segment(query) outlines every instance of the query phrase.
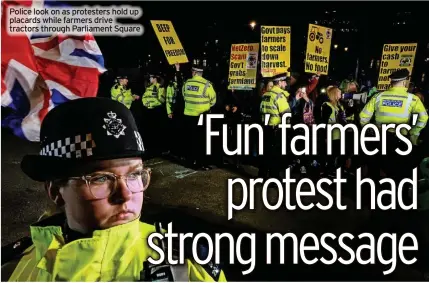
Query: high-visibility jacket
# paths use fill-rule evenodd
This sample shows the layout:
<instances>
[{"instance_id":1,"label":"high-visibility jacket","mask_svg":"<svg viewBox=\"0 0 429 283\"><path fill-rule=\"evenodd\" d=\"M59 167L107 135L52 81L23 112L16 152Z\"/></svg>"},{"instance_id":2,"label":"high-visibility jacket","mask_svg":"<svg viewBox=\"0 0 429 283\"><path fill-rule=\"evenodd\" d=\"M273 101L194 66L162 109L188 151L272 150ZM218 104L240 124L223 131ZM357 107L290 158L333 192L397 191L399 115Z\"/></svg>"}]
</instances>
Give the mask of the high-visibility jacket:
<instances>
[{"instance_id":1,"label":"high-visibility jacket","mask_svg":"<svg viewBox=\"0 0 429 283\"><path fill-rule=\"evenodd\" d=\"M192 78L186 81L182 88L182 93L184 98L185 104L184 115L189 116L198 116L203 113L209 111L216 103L216 94L214 89L211 83L207 80L200 76L197 75Z\"/></svg>"},{"instance_id":2,"label":"high-visibility jacket","mask_svg":"<svg viewBox=\"0 0 429 283\"><path fill-rule=\"evenodd\" d=\"M122 103L123 104L124 104L129 110L134 99L132 95L131 90L117 83L111 89L111 96L112 100L115 100Z\"/></svg>"},{"instance_id":3,"label":"high-visibility jacket","mask_svg":"<svg viewBox=\"0 0 429 283\"><path fill-rule=\"evenodd\" d=\"M155 83L157 84L152 84L146 88L145 93L143 94L142 101L145 108L152 109L161 106L165 101L165 92L164 88L160 87L160 83Z\"/></svg>"},{"instance_id":4,"label":"high-visibility jacket","mask_svg":"<svg viewBox=\"0 0 429 283\"><path fill-rule=\"evenodd\" d=\"M275 126L280 124L282 115L287 112L292 112L288 103L286 94L284 90L277 86L274 86L271 90L264 93L260 106L260 110L262 121L265 125L265 115L270 113L270 118L268 124L270 126Z\"/></svg>"},{"instance_id":5,"label":"high-visibility jacket","mask_svg":"<svg viewBox=\"0 0 429 283\"><path fill-rule=\"evenodd\" d=\"M322 108L325 104L328 106L332 109L332 111L328 121L328 124L336 124L341 122L336 120L340 111L343 111L344 113L344 109L342 105L341 104L337 104L337 106L335 106L331 103L329 102L325 102L322 104ZM340 129L333 129L332 132L332 138L333 140L337 140L340 139L341 135Z\"/></svg>"},{"instance_id":6,"label":"high-visibility jacket","mask_svg":"<svg viewBox=\"0 0 429 283\"><path fill-rule=\"evenodd\" d=\"M418 136L421 130L425 127L428 120L428 114L422 102L417 96L407 92L407 88L403 87L392 87L384 92L382 92L373 97L365 106L360 113L360 124L363 126L369 123L373 115L375 114L375 123L378 127L382 124L406 124L410 123L410 118L412 118L412 114L418 114L418 117L416 125L412 127L409 133L412 136ZM406 136L407 132L404 128L402 134ZM394 132L393 128L388 130Z\"/></svg>"},{"instance_id":7,"label":"high-visibility jacket","mask_svg":"<svg viewBox=\"0 0 429 283\"><path fill-rule=\"evenodd\" d=\"M173 85L169 85L167 88L166 93L166 107L167 113L168 115L173 113L173 107L175 103L177 92L177 83L175 82L174 81Z\"/></svg>"},{"instance_id":8,"label":"high-visibility jacket","mask_svg":"<svg viewBox=\"0 0 429 283\"><path fill-rule=\"evenodd\" d=\"M140 272L144 269L143 262L150 258L159 259L159 254L148 246L148 238L150 234L157 231L154 226L141 222L137 219L128 223L103 230L94 231L92 237L79 239L66 243L63 234L62 225L51 225L48 218L43 221L30 227L33 245L26 249L8 281L79 281L83 282L116 281L138 281L140 277ZM226 281L224 273L217 266L209 265L201 266L194 261L186 259L180 270L182 278L177 281ZM2 278L5 282L8 278Z\"/></svg>"}]
</instances>

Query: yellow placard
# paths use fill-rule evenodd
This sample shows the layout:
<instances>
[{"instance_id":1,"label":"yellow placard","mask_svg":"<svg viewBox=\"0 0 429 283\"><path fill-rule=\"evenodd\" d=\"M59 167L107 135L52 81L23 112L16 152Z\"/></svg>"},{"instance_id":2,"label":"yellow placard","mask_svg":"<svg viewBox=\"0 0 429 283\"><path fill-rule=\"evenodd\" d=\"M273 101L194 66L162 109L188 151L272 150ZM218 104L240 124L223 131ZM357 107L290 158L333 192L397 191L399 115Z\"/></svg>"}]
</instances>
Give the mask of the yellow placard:
<instances>
[{"instance_id":1,"label":"yellow placard","mask_svg":"<svg viewBox=\"0 0 429 283\"><path fill-rule=\"evenodd\" d=\"M307 47L305 63L305 72L315 74L319 72L324 75L328 75L329 66L329 62L330 52L333 30L330 28L325 27L312 24L309 24L309 27L307 41Z\"/></svg>"},{"instance_id":2,"label":"yellow placard","mask_svg":"<svg viewBox=\"0 0 429 283\"><path fill-rule=\"evenodd\" d=\"M171 21L160 21L150 21L153 27L159 41L167 59L169 64L172 65L178 63L187 63L188 61L185 51L176 33Z\"/></svg>"},{"instance_id":3,"label":"yellow placard","mask_svg":"<svg viewBox=\"0 0 429 283\"><path fill-rule=\"evenodd\" d=\"M250 44L232 44L231 51L230 61L229 76L229 84L228 89L251 89L256 87L256 78L259 49L259 43L252 43Z\"/></svg>"},{"instance_id":4,"label":"yellow placard","mask_svg":"<svg viewBox=\"0 0 429 283\"><path fill-rule=\"evenodd\" d=\"M417 43L410 43L406 44L386 44L383 46L383 50L380 67L377 90L388 90L390 83L389 75L393 72L400 69L408 69L411 76L417 47ZM408 79L407 86L409 83Z\"/></svg>"},{"instance_id":5,"label":"yellow placard","mask_svg":"<svg viewBox=\"0 0 429 283\"><path fill-rule=\"evenodd\" d=\"M261 26L261 73L263 77L271 77L281 73L287 73L287 70L290 66L290 51L291 27L287 26Z\"/></svg>"}]
</instances>

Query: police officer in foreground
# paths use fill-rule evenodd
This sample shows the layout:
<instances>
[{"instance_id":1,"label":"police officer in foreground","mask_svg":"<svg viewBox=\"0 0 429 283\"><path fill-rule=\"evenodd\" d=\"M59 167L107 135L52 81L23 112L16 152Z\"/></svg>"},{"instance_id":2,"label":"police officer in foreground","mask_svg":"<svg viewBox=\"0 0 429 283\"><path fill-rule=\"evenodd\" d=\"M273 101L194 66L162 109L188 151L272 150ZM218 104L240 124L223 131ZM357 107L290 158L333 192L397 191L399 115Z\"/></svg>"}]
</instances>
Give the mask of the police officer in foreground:
<instances>
[{"instance_id":1,"label":"police officer in foreground","mask_svg":"<svg viewBox=\"0 0 429 283\"><path fill-rule=\"evenodd\" d=\"M198 169L206 170L210 170L206 156L206 148L205 129L206 121L204 121L204 126L198 126L200 115L204 115L210 112L211 108L216 104L216 93L211 82L203 78L203 67L199 65L194 65L192 68L192 78L187 80L183 85L182 92L185 101L184 118L184 125L186 129L186 139L185 144L189 162Z\"/></svg>"},{"instance_id":2,"label":"police officer in foreground","mask_svg":"<svg viewBox=\"0 0 429 283\"><path fill-rule=\"evenodd\" d=\"M131 112L120 103L106 98L83 98L64 103L50 111L42 123L40 138L41 142L39 155L28 155L23 158L20 168L33 180L44 182L47 195L61 211L30 226L31 237L16 243L8 249L2 247L2 264L7 256L9 261L2 265L2 281L103 281L224 281L225 277L222 271L215 265L200 266L192 260L186 260L186 264L172 267L167 262L159 273L157 267L147 265L148 257L158 258L158 253L148 247L148 236L156 230L154 226L140 221L144 192L148 187L151 175L150 169L145 167L142 158L144 147Z\"/></svg>"},{"instance_id":3,"label":"police officer in foreground","mask_svg":"<svg viewBox=\"0 0 429 283\"><path fill-rule=\"evenodd\" d=\"M268 91L264 93L260 106L261 119L264 126L264 154L261 161L258 176L262 178L274 177L278 177L280 172L283 168L281 166L287 167L287 165L282 162L281 153L281 145L280 147L281 137L278 126L281 122L283 114L291 111L288 102L287 97L289 97L289 93L285 90L287 83L286 84L287 74L283 73L284 74L279 74L273 77L273 87ZM269 120L266 124L266 115L269 114Z\"/></svg>"},{"instance_id":4,"label":"police officer in foreground","mask_svg":"<svg viewBox=\"0 0 429 283\"><path fill-rule=\"evenodd\" d=\"M114 86L111 89L111 98L123 104L129 109L131 108L131 105L134 100L136 100L140 99L140 97L132 94L130 89L126 86L128 85L128 80L127 76L121 75L116 78L116 82Z\"/></svg>"},{"instance_id":5,"label":"police officer in foreground","mask_svg":"<svg viewBox=\"0 0 429 283\"><path fill-rule=\"evenodd\" d=\"M426 125L428 118L428 114L423 104L417 96L407 92L406 83L410 74L407 69L401 69L394 72L390 75L391 84L388 90L377 94L366 104L360 114L360 124L364 126L369 123L372 117L375 116L375 124L380 127L383 124L411 124L413 114L419 114L415 125L411 125L411 129L409 133L402 131L402 135L408 135L412 143L416 145L420 132ZM399 140L393 129L389 129L387 137L387 158L382 158L387 160L382 161L383 165L386 169L394 166L398 167L398 164L408 164L403 161L393 159L395 151L398 145L404 146L404 143ZM397 169L395 173L399 173Z\"/></svg>"}]
</instances>

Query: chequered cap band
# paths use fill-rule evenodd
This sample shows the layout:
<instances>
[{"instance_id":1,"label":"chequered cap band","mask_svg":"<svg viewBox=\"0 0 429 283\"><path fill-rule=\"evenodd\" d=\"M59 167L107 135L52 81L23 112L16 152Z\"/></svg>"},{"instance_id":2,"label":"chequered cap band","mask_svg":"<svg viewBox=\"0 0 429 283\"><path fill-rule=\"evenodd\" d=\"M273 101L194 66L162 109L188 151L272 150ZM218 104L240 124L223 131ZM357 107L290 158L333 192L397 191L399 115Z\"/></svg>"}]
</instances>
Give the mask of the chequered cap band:
<instances>
[{"instance_id":1,"label":"chequered cap band","mask_svg":"<svg viewBox=\"0 0 429 283\"><path fill-rule=\"evenodd\" d=\"M96 146L91 133L84 135L77 135L74 137L68 137L63 140L59 140L51 143L44 146L40 152L40 155L45 156L53 156L71 158L80 158L94 155L92 151Z\"/></svg>"},{"instance_id":2,"label":"chequered cap band","mask_svg":"<svg viewBox=\"0 0 429 283\"><path fill-rule=\"evenodd\" d=\"M283 77L276 78L272 81L278 81L285 80L288 78L285 76L281 76Z\"/></svg>"},{"instance_id":3,"label":"chequered cap band","mask_svg":"<svg viewBox=\"0 0 429 283\"><path fill-rule=\"evenodd\" d=\"M396 78L391 78L392 83L393 82L398 81L402 81L408 79L408 76L404 76L406 77Z\"/></svg>"}]
</instances>

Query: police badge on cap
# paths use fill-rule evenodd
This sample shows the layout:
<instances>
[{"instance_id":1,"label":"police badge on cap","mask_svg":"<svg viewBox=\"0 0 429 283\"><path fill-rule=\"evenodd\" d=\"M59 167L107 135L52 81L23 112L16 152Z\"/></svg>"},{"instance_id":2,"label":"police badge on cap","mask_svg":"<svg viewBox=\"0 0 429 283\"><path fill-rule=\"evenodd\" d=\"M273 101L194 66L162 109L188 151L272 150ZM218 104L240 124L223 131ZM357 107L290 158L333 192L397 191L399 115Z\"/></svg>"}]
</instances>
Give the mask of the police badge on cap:
<instances>
[{"instance_id":1,"label":"police badge on cap","mask_svg":"<svg viewBox=\"0 0 429 283\"><path fill-rule=\"evenodd\" d=\"M21 165L22 171L35 181L46 181L70 177L82 164L97 160L105 160L132 157L142 157L144 150L144 145L131 112L122 103L106 98L81 98L64 103L56 107L49 112L43 121L40 134L40 151L38 155L28 155L23 158Z\"/></svg>"},{"instance_id":2,"label":"police badge on cap","mask_svg":"<svg viewBox=\"0 0 429 283\"><path fill-rule=\"evenodd\" d=\"M273 76L272 80L275 81L286 81L287 77L287 73L280 73L280 74Z\"/></svg>"}]
</instances>

